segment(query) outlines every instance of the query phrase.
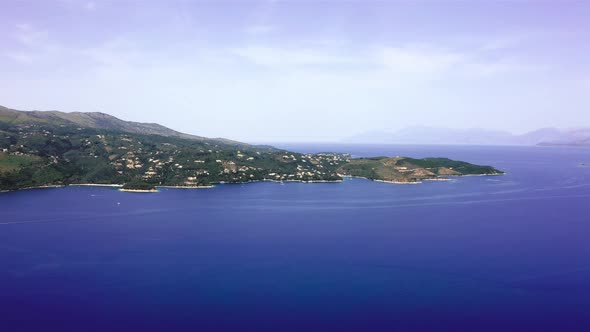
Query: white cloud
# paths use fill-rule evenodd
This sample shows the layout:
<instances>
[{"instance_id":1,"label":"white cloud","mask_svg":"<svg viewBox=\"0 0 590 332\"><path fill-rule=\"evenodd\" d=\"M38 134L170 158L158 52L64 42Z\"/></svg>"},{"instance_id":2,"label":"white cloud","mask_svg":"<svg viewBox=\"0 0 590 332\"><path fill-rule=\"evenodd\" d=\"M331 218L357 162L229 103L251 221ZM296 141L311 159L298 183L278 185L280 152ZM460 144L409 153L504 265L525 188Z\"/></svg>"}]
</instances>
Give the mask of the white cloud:
<instances>
[{"instance_id":1,"label":"white cloud","mask_svg":"<svg viewBox=\"0 0 590 332\"><path fill-rule=\"evenodd\" d=\"M30 23L21 23L14 25L14 31L11 37L18 42L19 46L10 50L8 49L0 53L4 57L21 64L31 64L42 58L51 58L56 53L58 46L51 43L50 44L48 31L38 29Z\"/></svg>"},{"instance_id":2,"label":"white cloud","mask_svg":"<svg viewBox=\"0 0 590 332\"><path fill-rule=\"evenodd\" d=\"M461 53L435 49L428 47L413 47L386 47L376 51L377 58L376 61L380 63L388 69L395 72L408 73L431 74L437 74L445 72L467 61L467 55Z\"/></svg>"},{"instance_id":3,"label":"white cloud","mask_svg":"<svg viewBox=\"0 0 590 332\"><path fill-rule=\"evenodd\" d=\"M409 46L405 47L386 47L376 51L377 57L386 68L394 73L414 74L426 77L440 77L444 75L460 75L472 78L479 77L484 77L529 71L546 70L546 66L530 63L516 57L498 56L492 56L480 48L464 50L453 50L441 49L431 46Z\"/></svg>"},{"instance_id":4,"label":"white cloud","mask_svg":"<svg viewBox=\"0 0 590 332\"><path fill-rule=\"evenodd\" d=\"M327 65L350 64L358 61L354 57L323 51L301 48L286 48L259 46L246 46L232 49L231 53L259 65L274 67L302 66L309 65Z\"/></svg>"},{"instance_id":5,"label":"white cloud","mask_svg":"<svg viewBox=\"0 0 590 332\"><path fill-rule=\"evenodd\" d=\"M510 58L502 57L494 51L485 51L489 46L476 45L470 48L443 48L433 44L384 45L362 46L316 40L286 47L267 44L253 44L227 48L205 47L198 45L179 49L165 48L160 51L152 50L146 53L142 47L121 36L90 48L73 48L55 43L48 39L48 33L27 23L16 24L16 38L25 48L2 54L7 58L22 64L28 64L42 60L44 65L55 63L69 64L68 58L76 63L89 65L90 70L97 66L131 66L152 63L165 63L167 59L174 59L181 64L190 66L203 61L212 65L223 64L239 66L248 63L266 67L270 70L319 72L329 71L344 77L358 71L378 71L381 75L393 77L397 80L428 81L446 76L450 77L466 76L473 79L541 69L545 69L514 57ZM252 31L270 31L270 26L251 26Z\"/></svg>"}]
</instances>

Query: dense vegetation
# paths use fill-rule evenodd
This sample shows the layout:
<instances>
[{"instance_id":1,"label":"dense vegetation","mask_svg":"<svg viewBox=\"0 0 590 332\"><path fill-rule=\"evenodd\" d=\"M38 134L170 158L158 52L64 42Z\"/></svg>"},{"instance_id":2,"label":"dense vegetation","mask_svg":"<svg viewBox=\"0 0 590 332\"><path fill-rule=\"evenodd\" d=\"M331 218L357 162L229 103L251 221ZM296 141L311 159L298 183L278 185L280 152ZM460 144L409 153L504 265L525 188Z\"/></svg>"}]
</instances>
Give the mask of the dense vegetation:
<instances>
[{"instance_id":1,"label":"dense vegetation","mask_svg":"<svg viewBox=\"0 0 590 332\"><path fill-rule=\"evenodd\" d=\"M360 177L376 180L381 180L397 182L418 182L422 180L431 180L444 178L446 176L479 175L491 175L502 174L502 172L490 166L481 166L445 158L430 158L418 159L403 157L387 158L389 157L375 157L373 158L363 158L353 159L339 168L338 172L345 175Z\"/></svg>"},{"instance_id":2,"label":"dense vegetation","mask_svg":"<svg viewBox=\"0 0 590 332\"><path fill-rule=\"evenodd\" d=\"M156 188L154 185L143 181L134 180L136 181L129 182L122 186L122 189L127 190L142 190L146 191L155 190Z\"/></svg>"},{"instance_id":3,"label":"dense vegetation","mask_svg":"<svg viewBox=\"0 0 590 332\"><path fill-rule=\"evenodd\" d=\"M405 158L397 162L398 165L405 166L403 165L415 166L425 168L447 168L455 171L463 175L471 174L472 175L498 174L500 172L491 166L482 166L460 161L453 160L446 158L427 158L421 159Z\"/></svg>"},{"instance_id":4,"label":"dense vegetation","mask_svg":"<svg viewBox=\"0 0 590 332\"><path fill-rule=\"evenodd\" d=\"M10 190L29 187L91 183L96 184L119 184L128 189L151 189L160 185L197 187L218 183L239 183L264 180L283 181L339 181L344 176L357 176L371 179L401 182L415 182L425 179L434 179L449 175L486 174L497 174L502 173L489 166L480 166L444 158L432 158L418 159L399 157L393 158L382 157L351 159L345 154L322 153L316 154L302 154L277 149L267 146L257 146L221 139L211 139L183 134L156 124L145 124L124 121L102 113L22 112L0 107L0 190Z\"/></svg>"},{"instance_id":5,"label":"dense vegetation","mask_svg":"<svg viewBox=\"0 0 590 332\"><path fill-rule=\"evenodd\" d=\"M120 184L144 182L151 185L200 186L223 182L243 182L263 180L292 181L306 181L337 180L341 178L335 173L336 168L346 160L346 156L334 154L306 155L288 152L268 147L243 144L238 146L218 140L204 140L137 134L101 129L79 128L46 124L9 124L0 122L0 189L5 190L48 185L63 185L79 183Z\"/></svg>"}]
</instances>

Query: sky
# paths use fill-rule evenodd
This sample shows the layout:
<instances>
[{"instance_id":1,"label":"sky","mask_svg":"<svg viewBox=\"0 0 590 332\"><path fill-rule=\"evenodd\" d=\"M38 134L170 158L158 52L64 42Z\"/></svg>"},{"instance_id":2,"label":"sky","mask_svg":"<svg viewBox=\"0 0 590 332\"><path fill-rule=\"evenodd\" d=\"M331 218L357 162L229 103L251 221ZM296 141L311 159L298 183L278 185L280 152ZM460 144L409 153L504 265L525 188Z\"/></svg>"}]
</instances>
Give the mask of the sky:
<instances>
[{"instance_id":1,"label":"sky","mask_svg":"<svg viewBox=\"0 0 590 332\"><path fill-rule=\"evenodd\" d=\"M336 141L365 131L391 131L418 125L454 128L488 128L520 133L544 127L590 127L590 1L484 1L366 1L177 1L0 0L0 105L21 110L101 111L130 121L155 122L183 132L210 137L223 137L250 142L310 141Z\"/></svg>"}]
</instances>

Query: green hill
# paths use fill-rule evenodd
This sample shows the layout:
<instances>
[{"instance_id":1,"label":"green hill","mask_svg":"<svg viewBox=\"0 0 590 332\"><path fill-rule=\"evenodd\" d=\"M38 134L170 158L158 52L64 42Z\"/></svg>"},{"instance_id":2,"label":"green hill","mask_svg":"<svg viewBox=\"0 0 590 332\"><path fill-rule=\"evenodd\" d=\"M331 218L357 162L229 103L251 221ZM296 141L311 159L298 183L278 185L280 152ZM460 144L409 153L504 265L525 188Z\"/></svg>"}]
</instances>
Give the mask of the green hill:
<instances>
[{"instance_id":1,"label":"green hill","mask_svg":"<svg viewBox=\"0 0 590 332\"><path fill-rule=\"evenodd\" d=\"M373 180L378 180L402 183L414 183L426 180L436 180L445 179L449 176L482 175L498 175L504 173L490 166L480 166L461 161L457 161L446 158L430 158L418 159L403 157L397 157L393 158L385 157L376 157L374 158L364 158L352 159L337 170L338 173L347 176L361 177Z\"/></svg>"},{"instance_id":2,"label":"green hill","mask_svg":"<svg viewBox=\"0 0 590 332\"><path fill-rule=\"evenodd\" d=\"M71 112L49 111L19 111L0 106L0 122L15 124L31 124L60 125L85 128L101 129L138 134L157 135L182 138L205 141L218 142L232 144L243 145L246 144L221 138L208 138L182 133L155 123L145 123L125 121L105 113L97 112Z\"/></svg>"}]
</instances>

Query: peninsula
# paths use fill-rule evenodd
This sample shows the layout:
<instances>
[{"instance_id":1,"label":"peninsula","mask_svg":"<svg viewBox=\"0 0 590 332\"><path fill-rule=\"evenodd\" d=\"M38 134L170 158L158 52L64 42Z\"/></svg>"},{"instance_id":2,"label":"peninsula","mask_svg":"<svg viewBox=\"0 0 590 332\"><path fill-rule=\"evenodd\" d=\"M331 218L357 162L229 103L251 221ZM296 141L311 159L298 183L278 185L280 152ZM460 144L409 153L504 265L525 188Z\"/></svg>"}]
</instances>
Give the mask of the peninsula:
<instances>
[{"instance_id":1,"label":"peninsula","mask_svg":"<svg viewBox=\"0 0 590 332\"><path fill-rule=\"evenodd\" d=\"M431 158L419 159L399 157L352 158L349 154L335 153L301 154L268 146L253 145L220 138L208 138L181 133L160 125L124 121L103 113L19 111L0 107L0 190L14 190L23 188L83 184L121 185L123 191L153 192L159 186L187 188L206 188L217 183L242 183L258 181L334 182L348 176L398 183L418 183L424 180L440 180L451 176L474 175L496 175L504 173L490 166L480 166L444 158Z\"/></svg>"}]
</instances>

